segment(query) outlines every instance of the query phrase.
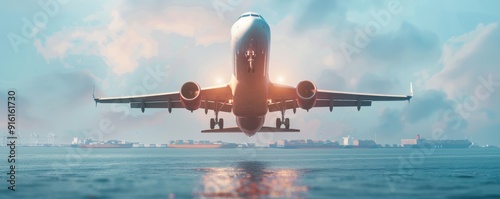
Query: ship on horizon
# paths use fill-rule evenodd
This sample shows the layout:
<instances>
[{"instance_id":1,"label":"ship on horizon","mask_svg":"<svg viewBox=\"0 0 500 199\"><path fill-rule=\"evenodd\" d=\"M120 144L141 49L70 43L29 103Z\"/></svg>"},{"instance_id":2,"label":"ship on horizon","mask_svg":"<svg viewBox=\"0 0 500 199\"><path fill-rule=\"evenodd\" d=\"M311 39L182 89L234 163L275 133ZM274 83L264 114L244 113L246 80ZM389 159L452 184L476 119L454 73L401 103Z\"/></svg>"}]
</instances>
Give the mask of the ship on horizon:
<instances>
[{"instance_id":1,"label":"ship on horizon","mask_svg":"<svg viewBox=\"0 0 500 199\"><path fill-rule=\"evenodd\" d=\"M203 140L202 141L184 140L177 140L173 141L169 141L171 142L167 145L167 148L203 148L207 149L214 148L230 148L245 147L252 146L251 144L249 145L239 145L235 143L229 143L220 141L214 142L207 141Z\"/></svg>"},{"instance_id":2,"label":"ship on horizon","mask_svg":"<svg viewBox=\"0 0 500 199\"><path fill-rule=\"evenodd\" d=\"M462 140L429 140L422 138L421 137L418 133L415 139L402 139L401 142L401 146L405 147L406 148L467 148L472 147L473 143L466 139Z\"/></svg>"},{"instance_id":3,"label":"ship on horizon","mask_svg":"<svg viewBox=\"0 0 500 199\"><path fill-rule=\"evenodd\" d=\"M101 141L95 141L91 139L87 138L80 142L77 137L75 137L72 142L71 147L88 148L132 148L133 144L126 141L113 140Z\"/></svg>"},{"instance_id":4,"label":"ship on horizon","mask_svg":"<svg viewBox=\"0 0 500 199\"><path fill-rule=\"evenodd\" d=\"M269 145L270 148L296 149L321 149L344 148L376 148L381 147L372 140L354 140L352 137L348 136L349 143L348 141L347 143L344 137L344 143L341 145L338 141L332 140L314 140L310 139L298 140L279 140L274 142L270 142Z\"/></svg>"}]
</instances>

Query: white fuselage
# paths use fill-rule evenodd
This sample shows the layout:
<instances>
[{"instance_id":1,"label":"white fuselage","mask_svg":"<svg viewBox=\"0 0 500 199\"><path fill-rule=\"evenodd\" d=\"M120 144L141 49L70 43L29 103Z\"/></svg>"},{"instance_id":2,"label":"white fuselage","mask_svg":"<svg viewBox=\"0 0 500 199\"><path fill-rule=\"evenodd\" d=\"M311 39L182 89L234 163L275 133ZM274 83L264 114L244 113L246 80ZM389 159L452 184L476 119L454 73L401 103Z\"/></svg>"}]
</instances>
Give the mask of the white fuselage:
<instances>
[{"instance_id":1,"label":"white fuselage","mask_svg":"<svg viewBox=\"0 0 500 199\"><path fill-rule=\"evenodd\" d=\"M266 114L268 110L268 88L269 82L268 69L270 46L270 30L269 26L265 20L259 16L254 16L250 15L239 19L233 25L231 29L231 47L233 55L234 73L230 85L233 96L233 112L236 117L236 121L238 126L246 135L251 136L261 129L264 123Z\"/></svg>"}]
</instances>

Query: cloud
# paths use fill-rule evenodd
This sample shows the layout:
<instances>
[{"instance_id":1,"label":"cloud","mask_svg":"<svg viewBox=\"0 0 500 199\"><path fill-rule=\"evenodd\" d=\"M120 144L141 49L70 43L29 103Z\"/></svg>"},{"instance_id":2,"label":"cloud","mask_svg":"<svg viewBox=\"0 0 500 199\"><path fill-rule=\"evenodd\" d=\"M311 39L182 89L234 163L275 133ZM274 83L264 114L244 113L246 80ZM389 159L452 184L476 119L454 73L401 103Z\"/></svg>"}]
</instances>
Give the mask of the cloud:
<instances>
[{"instance_id":1,"label":"cloud","mask_svg":"<svg viewBox=\"0 0 500 199\"><path fill-rule=\"evenodd\" d=\"M448 100L446 95L443 91L433 90L425 90L421 92L416 97L411 100L411 104L405 108L404 113L404 117L406 122L413 123L417 123L422 120L427 119L431 116L437 113L441 113L447 110L453 110L454 106L454 101Z\"/></svg>"},{"instance_id":2,"label":"cloud","mask_svg":"<svg viewBox=\"0 0 500 199\"><path fill-rule=\"evenodd\" d=\"M413 99L411 105L403 110L403 117L408 130L414 121L420 126L425 125L430 127L419 130L429 137L431 132L436 129L443 129L447 138L460 139L467 137L484 143L486 137L493 137L494 128L498 123L495 119L500 111L500 107L496 102L500 95L497 91L500 86L500 77L497 78L499 58L496 54L500 49L500 31L496 23L486 25L480 24L473 30L464 34L451 38L443 44L440 62L441 68L426 70L421 78L424 83ZM491 79L494 83L488 83Z\"/></svg>"},{"instance_id":3,"label":"cloud","mask_svg":"<svg viewBox=\"0 0 500 199\"><path fill-rule=\"evenodd\" d=\"M472 31L450 39L443 45L443 54L440 61L443 67L440 71L429 79L426 86L429 88L444 90L450 98L455 99L459 96L463 98L472 95L478 84L480 84L478 78L483 77L487 78L491 74L496 80L500 79L498 75L499 70L500 56L497 55L500 50L500 30L497 23L492 23L487 25L480 24Z\"/></svg>"},{"instance_id":4,"label":"cloud","mask_svg":"<svg viewBox=\"0 0 500 199\"><path fill-rule=\"evenodd\" d=\"M421 63L427 61L436 61L440 55L440 49L438 36L434 32L419 29L409 22L404 21L398 30L386 34L382 34L373 38L373 39L362 53L367 53L362 58L371 63L376 61L377 65L371 66L378 68L388 66L393 66L399 69L413 66L413 64L407 65L407 63Z\"/></svg>"},{"instance_id":5,"label":"cloud","mask_svg":"<svg viewBox=\"0 0 500 199\"><path fill-rule=\"evenodd\" d=\"M71 55L99 56L103 59L107 66L111 68L113 72L120 75L134 71L138 66L141 60L147 60L152 58L158 56L158 40L152 37L155 31L163 32L168 35L173 34L194 39L197 45L208 46L217 43L221 43L228 42L230 25L219 19L217 15L212 11L199 7L189 7L169 6L154 12L150 12L139 15L124 16L121 10L114 10L109 13L99 16L104 19L110 19L100 21L93 26L88 26L76 27L64 29L42 39L35 39L34 44L39 53L49 62L55 59L63 62ZM99 19L94 14L84 19L86 23L93 24L92 22ZM175 43L177 41L167 40L169 42Z\"/></svg>"},{"instance_id":6,"label":"cloud","mask_svg":"<svg viewBox=\"0 0 500 199\"><path fill-rule=\"evenodd\" d=\"M488 25L479 24L474 30L459 36L450 38L443 46L443 54L441 58L442 69L438 72L430 77L426 85L429 88L441 90L452 100L456 103L454 108L456 113L468 124L461 126L459 130L468 135L473 136L484 134L489 134L492 128L485 128L491 126L495 126L498 122L495 118L500 112L500 107L497 102L500 97L500 83L499 68L500 58L497 52L500 52L500 29L497 23L486 24Z\"/></svg>"},{"instance_id":7,"label":"cloud","mask_svg":"<svg viewBox=\"0 0 500 199\"><path fill-rule=\"evenodd\" d=\"M302 7L302 8L297 17L298 20L294 23L294 31L299 33L305 30L317 28L322 26L326 23L333 24L339 24L339 22L345 21L345 14L346 10L340 1L333 0L331 1L313 0L304 5L298 5Z\"/></svg>"},{"instance_id":8,"label":"cloud","mask_svg":"<svg viewBox=\"0 0 500 199\"><path fill-rule=\"evenodd\" d=\"M400 84L397 78L398 77L393 76L381 75L377 73L365 73L359 80L357 83L357 89L355 90L373 93L382 93L389 94L395 90L394 88L400 86Z\"/></svg>"},{"instance_id":9,"label":"cloud","mask_svg":"<svg viewBox=\"0 0 500 199\"><path fill-rule=\"evenodd\" d=\"M404 21L396 28L386 33L381 33L372 37L366 37L366 47L357 48L359 53L352 53L349 57L345 57L341 50L342 45L334 45L334 51L342 56L336 62L349 66L345 68L345 72L351 76L362 75L366 72L384 74L391 73L393 77L412 74L412 72L435 64L439 59L441 53L440 46L440 42L437 35L430 30L420 29L411 23ZM345 30L352 34L342 37L344 34L337 34L346 44L353 45L355 35L364 35L354 31ZM351 62L346 61L350 58Z\"/></svg>"},{"instance_id":10,"label":"cloud","mask_svg":"<svg viewBox=\"0 0 500 199\"><path fill-rule=\"evenodd\" d=\"M74 106L78 106L83 103L87 103L91 97L92 88L95 83L93 79L88 72L83 71L79 72L57 73L43 75L33 79L27 88L21 88L32 90L29 95L33 96L32 100L42 104L51 100L57 100L58 103L48 103L43 108L51 109L50 105L66 107Z\"/></svg>"},{"instance_id":11,"label":"cloud","mask_svg":"<svg viewBox=\"0 0 500 199\"><path fill-rule=\"evenodd\" d=\"M33 79L23 86L16 89L19 91L19 115L20 119L19 123L22 127L22 131L26 131L30 132L34 131L38 132L43 131L56 131L62 129L74 129L85 128L91 121L92 112L82 111L93 105L91 92L94 81L87 72L75 72L73 73L59 73L43 75ZM56 132L60 134L65 132Z\"/></svg>"},{"instance_id":12,"label":"cloud","mask_svg":"<svg viewBox=\"0 0 500 199\"><path fill-rule=\"evenodd\" d=\"M330 69L324 69L320 74L320 75L316 83L317 87L321 89L330 89L341 90L345 90L347 86L346 80L341 76L334 70Z\"/></svg>"},{"instance_id":13,"label":"cloud","mask_svg":"<svg viewBox=\"0 0 500 199\"><path fill-rule=\"evenodd\" d=\"M402 119L402 113L400 110L389 108L384 108L380 114L379 117L379 123L375 131L380 135L384 136L385 137L393 137L393 136L402 132L404 128L404 123Z\"/></svg>"}]
</instances>

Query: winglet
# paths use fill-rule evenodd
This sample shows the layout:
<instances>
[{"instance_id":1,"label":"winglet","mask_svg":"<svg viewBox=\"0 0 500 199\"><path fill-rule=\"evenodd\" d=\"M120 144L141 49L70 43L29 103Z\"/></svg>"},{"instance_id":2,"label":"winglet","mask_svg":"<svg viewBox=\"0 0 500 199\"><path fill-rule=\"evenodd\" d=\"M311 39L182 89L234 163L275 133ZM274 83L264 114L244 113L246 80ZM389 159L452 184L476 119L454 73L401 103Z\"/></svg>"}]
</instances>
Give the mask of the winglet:
<instances>
[{"instance_id":1,"label":"winglet","mask_svg":"<svg viewBox=\"0 0 500 199\"><path fill-rule=\"evenodd\" d=\"M412 82L410 82L410 92L408 97L407 95L408 101L409 102L411 101L409 100L413 97L413 93Z\"/></svg>"},{"instance_id":2,"label":"winglet","mask_svg":"<svg viewBox=\"0 0 500 199\"><path fill-rule=\"evenodd\" d=\"M413 96L413 93L412 82L410 82L410 96Z\"/></svg>"},{"instance_id":3,"label":"winglet","mask_svg":"<svg viewBox=\"0 0 500 199\"><path fill-rule=\"evenodd\" d=\"M94 84L93 89L92 96L95 102L95 106L97 107L98 98L95 97L95 86Z\"/></svg>"}]
</instances>

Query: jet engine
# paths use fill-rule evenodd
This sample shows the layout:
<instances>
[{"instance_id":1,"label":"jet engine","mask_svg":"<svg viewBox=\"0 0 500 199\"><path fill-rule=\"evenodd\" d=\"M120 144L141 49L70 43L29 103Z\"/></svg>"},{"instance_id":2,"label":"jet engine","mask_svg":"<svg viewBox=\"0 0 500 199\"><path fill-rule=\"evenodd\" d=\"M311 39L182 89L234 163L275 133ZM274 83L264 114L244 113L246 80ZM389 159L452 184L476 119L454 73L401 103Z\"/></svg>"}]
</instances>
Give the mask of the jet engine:
<instances>
[{"instance_id":1,"label":"jet engine","mask_svg":"<svg viewBox=\"0 0 500 199\"><path fill-rule=\"evenodd\" d=\"M201 89L199 85L197 83L193 82L187 82L182 85L180 92L180 97L182 105L188 110L193 111L199 108L200 108L201 102Z\"/></svg>"},{"instance_id":2,"label":"jet engine","mask_svg":"<svg viewBox=\"0 0 500 199\"><path fill-rule=\"evenodd\" d=\"M297 99L297 103L300 108L307 110L311 109L315 104L317 95L316 96L317 90L315 84L310 81L305 80L307 81L303 81L299 82L296 88Z\"/></svg>"}]
</instances>

